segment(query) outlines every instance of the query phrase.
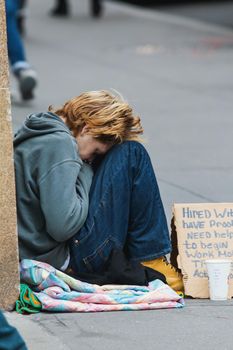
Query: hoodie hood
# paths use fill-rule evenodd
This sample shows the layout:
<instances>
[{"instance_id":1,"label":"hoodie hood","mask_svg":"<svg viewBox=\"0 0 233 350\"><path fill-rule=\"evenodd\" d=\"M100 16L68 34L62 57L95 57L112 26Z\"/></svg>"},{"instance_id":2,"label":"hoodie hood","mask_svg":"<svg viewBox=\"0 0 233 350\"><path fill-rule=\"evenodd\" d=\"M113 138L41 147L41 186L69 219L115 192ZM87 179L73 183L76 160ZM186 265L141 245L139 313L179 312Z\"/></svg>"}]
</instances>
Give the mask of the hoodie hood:
<instances>
[{"instance_id":1,"label":"hoodie hood","mask_svg":"<svg viewBox=\"0 0 233 350\"><path fill-rule=\"evenodd\" d=\"M49 134L56 132L63 132L67 133L71 135L71 133L69 129L66 125L61 118L59 118L56 114L49 112L44 113L38 113L29 115L20 129L19 129L14 136L14 146L18 146L17 145L32 137L44 135Z\"/></svg>"}]
</instances>

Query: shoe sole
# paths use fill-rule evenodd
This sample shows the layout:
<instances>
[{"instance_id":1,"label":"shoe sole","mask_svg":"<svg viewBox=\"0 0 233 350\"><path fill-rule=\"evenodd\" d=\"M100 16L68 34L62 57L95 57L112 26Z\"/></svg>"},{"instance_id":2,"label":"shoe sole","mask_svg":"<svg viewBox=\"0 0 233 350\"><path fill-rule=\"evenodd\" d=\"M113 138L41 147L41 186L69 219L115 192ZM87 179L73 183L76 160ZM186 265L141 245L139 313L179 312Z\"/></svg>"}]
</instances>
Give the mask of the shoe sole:
<instances>
[{"instance_id":1,"label":"shoe sole","mask_svg":"<svg viewBox=\"0 0 233 350\"><path fill-rule=\"evenodd\" d=\"M37 83L35 78L31 76L21 78L19 86L21 94L23 100L28 100L33 99L33 91L36 86Z\"/></svg>"}]
</instances>

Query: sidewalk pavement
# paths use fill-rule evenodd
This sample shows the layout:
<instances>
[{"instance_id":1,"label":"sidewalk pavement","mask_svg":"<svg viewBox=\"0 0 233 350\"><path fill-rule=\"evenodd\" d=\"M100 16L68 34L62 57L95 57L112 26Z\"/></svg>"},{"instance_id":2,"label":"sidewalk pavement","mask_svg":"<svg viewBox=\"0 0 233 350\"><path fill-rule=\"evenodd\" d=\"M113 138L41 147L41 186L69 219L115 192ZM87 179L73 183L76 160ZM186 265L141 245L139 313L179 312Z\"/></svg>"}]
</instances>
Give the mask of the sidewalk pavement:
<instances>
[{"instance_id":1,"label":"sidewalk pavement","mask_svg":"<svg viewBox=\"0 0 233 350\"><path fill-rule=\"evenodd\" d=\"M16 99L12 109L15 130L19 127L26 115L33 112L46 110L50 104L58 105L81 91L113 88L121 92L135 108L136 112L141 116L147 141L146 146L150 153L156 172L169 224L174 202L232 202L233 194L232 179L233 175L232 158L233 140L232 135L233 125L232 112L233 64L233 31L147 10L134 8L128 5L105 2L105 16L97 21L89 17L88 2L77 0L72 3L73 13L70 19L49 18L47 14L49 8L35 0L31 0L26 43L28 56L38 72L40 82L35 102L25 105ZM219 302L212 302L208 300L188 300L185 309L132 312L120 312L81 314L55 314L41 313L36 315L22 316L15 313L7 313L8 320L16 326L24 337L30 349L112 349L178 349L232 349L232 337L231 323L233 319L233 301Z\"/></svg>"},{"instance_id":2,"label":"sidewalk pavement","mask_svg":"<svg viewBox=\"0 0 233 350\"><path fill-rule=\"evenodd\" d=\"M233 301L220 302L197 300L187 300L187 306L183 309L177 309L146 311L97 313L80 314L82 313L69 314L65 313L57 314L42 313L28 316L17 315L16 313L7 313L7 317L10 323L15 325L23 336L28 345L29 349L36 350L65 350L69 349L74 350L98 350L103 349L110 350L118 350L122 349L133 350L145 349L156 350L162 350L167 349L171 350L180 349L190 350L197 349L213 350L217 349L232 350L232 337Z\"/></svg>"}]
</instances>

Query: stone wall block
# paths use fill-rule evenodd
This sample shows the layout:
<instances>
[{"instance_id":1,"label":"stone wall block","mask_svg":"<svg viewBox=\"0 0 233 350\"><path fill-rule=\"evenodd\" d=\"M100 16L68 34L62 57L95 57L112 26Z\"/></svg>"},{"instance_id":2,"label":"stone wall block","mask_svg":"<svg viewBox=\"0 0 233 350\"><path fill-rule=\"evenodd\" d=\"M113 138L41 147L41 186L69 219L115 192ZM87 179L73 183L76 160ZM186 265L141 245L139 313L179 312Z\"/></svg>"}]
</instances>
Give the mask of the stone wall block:
<instances>
[{"instance_id":1,"label":"stone wall block","mask_svg":"<svg viewBox=\"0 0 233 350\"><path fill-rule=\"evenodd\" d=\"M7 44L7 37L5 28L6 28L5 7L5 0L0 0L0 88L8 88L9 86L9 76L8 65Z\"/></svg>"},{"instance_id":2,"label":"stone wall block","mask_svg":"<svg viewBox=\"0 0 233 350\"><path fill-rule=\"evenodd\" d=\"M19 278L18 263L19 259L18 254L18 240L17 233L16 210L15 187L13 153L12 134L11 111L9 83L9 78L6 33L5 20L5 0L0 0L0 282L0 308L7 310L11 310L14 306L19 294Z\"/></svg>"}]
</instances>

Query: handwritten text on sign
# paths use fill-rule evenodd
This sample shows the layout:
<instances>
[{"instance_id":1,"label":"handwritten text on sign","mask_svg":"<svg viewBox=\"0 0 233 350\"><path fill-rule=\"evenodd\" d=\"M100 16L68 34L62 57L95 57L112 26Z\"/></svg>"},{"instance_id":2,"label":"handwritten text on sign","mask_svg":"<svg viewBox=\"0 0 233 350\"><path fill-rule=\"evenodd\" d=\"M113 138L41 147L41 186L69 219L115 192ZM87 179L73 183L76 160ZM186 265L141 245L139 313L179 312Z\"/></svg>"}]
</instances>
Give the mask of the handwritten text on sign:
<instances>
[{"instance_id":1,"label":"handwritten text on sign","mask_svg":"<svg viewBox=\"0 0 233 350\"><path fill-rule=\"evenodd\" d=\"M233 208L219 208L203 209L203 210L191 208L187 206L182 208L182 228L186 234L183 243L184 250L183 251L184 255L190 260L194 266L193 273L193 277L206 278L207 276L206 267L204 261L206 259L212 259L221 258L219 259L233 258ZM233 279L233 275L232 272L228 278Z\"/></svg>"}]
</instances>

